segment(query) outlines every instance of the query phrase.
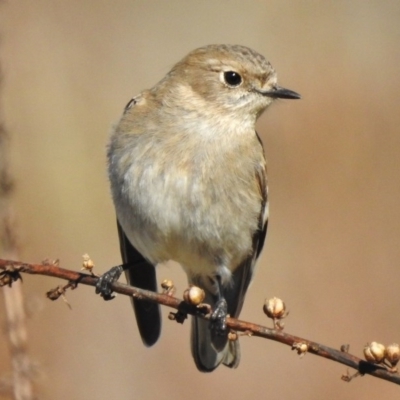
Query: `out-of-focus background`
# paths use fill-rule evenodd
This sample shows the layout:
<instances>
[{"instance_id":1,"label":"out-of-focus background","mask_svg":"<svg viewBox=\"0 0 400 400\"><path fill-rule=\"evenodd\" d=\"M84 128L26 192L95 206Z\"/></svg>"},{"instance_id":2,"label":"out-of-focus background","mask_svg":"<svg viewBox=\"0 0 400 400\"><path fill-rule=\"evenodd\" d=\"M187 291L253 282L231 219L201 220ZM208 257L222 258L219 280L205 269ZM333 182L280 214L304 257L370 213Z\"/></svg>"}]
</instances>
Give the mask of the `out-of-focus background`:
<instances>
[{"instance_id":1,"label":"out-of-focus background","mask_svg":"<svg viewBox=\"0 0 400 400\"><path fill-rule=\"evenodd\" d=\"M278 101L259 120L258 127L269 161L271 219L266 245L241 315L243 319L270 325L261 308L265 297L280 296L291 310L286 322L286 331L337 348L348 342L351 352L361 356L364 343L375 340L387 344L400 341L400 182L400 3L396 1L231 1L137 0L93 1L20 0L1 3L0 56L3 82L0 95L1 116L11 137L10 168L17 184L12 201L20 247L19 259L32 263L48 258L60 258L62 267L80 269L83 253L90 253L99 274L120 262L114 213L106 175L105 148L110 130L131 97L160 80L170 67L192 49L209 43L236 43L246 45L265 55L277 70L280 84L302 94L302 101ZM61 301L49 302L44 292L63 282L40 276L24 276L23 288L28 312L29 355L38 366L36 390L39 399L215 399L225 398L310 399L372 399L399 396L395 385L366 376L345 384L340 378L347 368L309 354L301 359L286 346L255 338L242 337L242 363L236 371L222 367L211 374L201 374L194 368L189 349L189 322L181 326L164 318L162 339L151 349L144 348L139 338L129 300L121 295L111 302L103 302L90 287L80 287L67 295L72 311ZM175 280L179 296L186 287L186 278L180 268L160 267L158 276ZM0 377L6 378L11 368L4 335L0 342ZM4 325L4 303L0 298L1 317Z\"/></svg>"}]
</instances>

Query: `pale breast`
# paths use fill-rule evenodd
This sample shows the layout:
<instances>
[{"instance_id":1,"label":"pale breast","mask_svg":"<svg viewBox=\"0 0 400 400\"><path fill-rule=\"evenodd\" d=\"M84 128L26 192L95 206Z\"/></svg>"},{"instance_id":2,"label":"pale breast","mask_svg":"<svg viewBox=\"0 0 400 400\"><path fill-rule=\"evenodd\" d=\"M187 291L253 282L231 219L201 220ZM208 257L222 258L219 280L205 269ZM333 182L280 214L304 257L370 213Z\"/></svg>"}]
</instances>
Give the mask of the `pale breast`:
<instances>
[{"instance_id":1,"label":"pale breast","mask_svg":"<svg viewBox=\"0 0 400 400\"><path fill-rule=\"evenodd\" d=\"M181 130L176 132L176 121L169 121L163 114L162 131L157 126L157 117L153 118L146 127L133 125L127 135L127 120L123 118L120 124L124 124L123 135L117 131L112 138L109 151L110 175L115 173L115 177L111 178L113 195L119 220L126 234L136 248L147 258L154 263L172 259L180 263L188 269L192 265L209 273L219 265L233 268L252 252L252 237L258 228L263 199L256 171L261 165L265 165L263 150L251 126L246 128L243 120L242 130L230 129L228 121L207 124L207 120L190 117L180 123Z\"/></svg>"}]
</instances>

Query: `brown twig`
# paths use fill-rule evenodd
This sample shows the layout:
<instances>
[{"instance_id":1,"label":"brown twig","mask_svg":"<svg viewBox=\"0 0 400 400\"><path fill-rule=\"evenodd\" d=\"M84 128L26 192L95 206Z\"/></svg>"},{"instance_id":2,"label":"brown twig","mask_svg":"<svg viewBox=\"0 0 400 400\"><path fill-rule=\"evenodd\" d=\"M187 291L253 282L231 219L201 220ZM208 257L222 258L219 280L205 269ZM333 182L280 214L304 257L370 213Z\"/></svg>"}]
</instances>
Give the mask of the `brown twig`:
<instances>
[{"instance_id":1,"label":"brown twig","mask_svg":"<svg viewBox=\"0 0 400 400\"><path fill-rule=\"evenodd\" d=\"M380 365L370 363L350 354L346 351L334 349L316 342L292 335L279 330L269 328L256 324L239 320L234 318L227 318L227 326L231 329L235 331L245 332L248 336L257 336L276 341L287 345L300 354L307 352L338 362L354 369L361 375L368 374L400 385L400 375L389 371ZM10 285L13 280L17 280L20 273L37 274L57 277L69 281L68 286L73 286L80 284L95 286L98 279L97 276L82 273L61 268L54 264L49 263L39 264L31 264L20 262L0 259L0 270L4 270L0 274L0 285L1 283L1 278L7 275L12 278L5 282ZM157 293L137 288L120 283L115 283L111 286L115 292L140 299L155 302L178 310L178 314L184 315L189 314L207 319L209 316L204 314L204 309L189 304L168 294Z\"/></svg>"}]
</instances>

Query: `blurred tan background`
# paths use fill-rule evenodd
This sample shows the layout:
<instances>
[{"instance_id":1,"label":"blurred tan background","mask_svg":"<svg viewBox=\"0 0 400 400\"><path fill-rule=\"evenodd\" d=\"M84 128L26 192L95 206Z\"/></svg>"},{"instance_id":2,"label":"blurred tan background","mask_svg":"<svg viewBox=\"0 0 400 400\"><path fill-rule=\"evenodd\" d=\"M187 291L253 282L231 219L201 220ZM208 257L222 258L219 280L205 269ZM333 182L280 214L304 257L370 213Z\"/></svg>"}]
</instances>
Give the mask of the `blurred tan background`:
<instances>
[{"instance_id":1,"label":"blurred tan background","mask_svg":"<svg viewBox=\"0 0 400 400\"><path fill-rule=\"evenodd\" d=\"M400 184L400 3L396 1L236 1L134 0L96 1L15 0L1 4L0 55L3 79L1 94L2 117L11 136L11 168L17 183L12 205L17 221L21 260L37 263L46 258L60 258L62 267L80 269L83 253L90 253L99 274L120 262L115 221L105 169L105 147L112 124L117 121L129 98L155 83L190 50L209 43L236 43L250 46L266 56L278 72L281 85L302 93L302 101L278 101L258 122L269 162L271 219L266 245L241 318L270 325L261 311L264 297L279 296L285 300L291 313L286 322L286 331L337 348L349 342L351 352L360 356L365 342L376 340L387 344L400 341ZM25 275L23 287L30 316L28 323L30 356L40 366L36 388L39 399L236 399L245 398L288 399L362 399L393 398L400 393L395 385L367 376L345 384L340 378L347 368L309 354L301 359L286 346L255 338L242 338L242 363L236 371L222 368L207 376L196 371L189 349L189 322L181 326L164 319L161 342L149 350L142 346L128 298L121 296L109 303L95 296L93 288L83 287L67 294L72 311L61 301L53 303L45 299L44 292L60 283L55 279ZM187 283L181 269L161 267L159 278L173 278L181 295ZM11 370L3 339L0 348L0 377ZM5 309L1 298L0 307L2 317Z\"/></svg>"}]
</instances>

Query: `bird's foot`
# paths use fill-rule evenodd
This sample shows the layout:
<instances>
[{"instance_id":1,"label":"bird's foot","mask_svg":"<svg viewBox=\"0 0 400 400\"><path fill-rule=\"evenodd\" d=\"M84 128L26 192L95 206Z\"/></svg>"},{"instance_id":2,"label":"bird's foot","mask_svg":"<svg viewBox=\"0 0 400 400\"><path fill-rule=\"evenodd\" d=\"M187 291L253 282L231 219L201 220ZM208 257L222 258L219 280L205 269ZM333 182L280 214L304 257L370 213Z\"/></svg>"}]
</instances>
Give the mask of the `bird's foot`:
<instances>
[{"instance_id":1,"label":"bird's foot","mask_svg":"<svg viewBox=\"0 0 400 400\"><path fill-rule=\"evenodd\" d=\"M222 336L226 334L227 303L225 299L221 298L216 304L215 308L212 312L210 318L210 328L213 333L217 335Z\"/></svg>"},{"instance_id":2,"label":"bird's foot","mask_svg":"<svg viewBox=\"0 0 400 400\"><path fill-rule=\"evenodd\" d=\"M121 265L110 268L111 269L100 276L96 285L96 294L100 294L104 300L112 300L115 296L113 295L112 284L118 280L124 269L122 265Z\"/></svg>"}]
</instances>

